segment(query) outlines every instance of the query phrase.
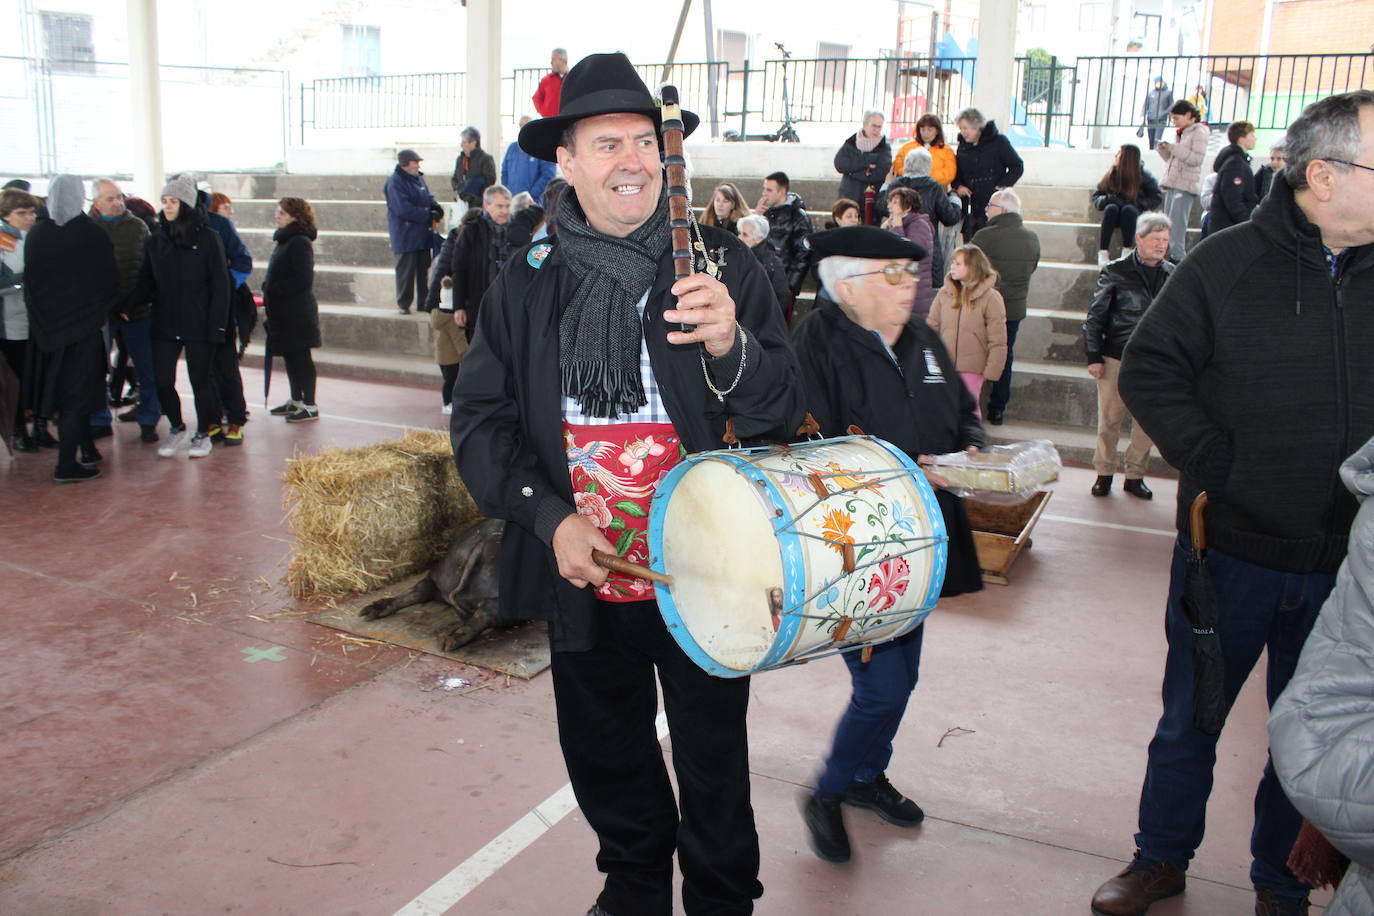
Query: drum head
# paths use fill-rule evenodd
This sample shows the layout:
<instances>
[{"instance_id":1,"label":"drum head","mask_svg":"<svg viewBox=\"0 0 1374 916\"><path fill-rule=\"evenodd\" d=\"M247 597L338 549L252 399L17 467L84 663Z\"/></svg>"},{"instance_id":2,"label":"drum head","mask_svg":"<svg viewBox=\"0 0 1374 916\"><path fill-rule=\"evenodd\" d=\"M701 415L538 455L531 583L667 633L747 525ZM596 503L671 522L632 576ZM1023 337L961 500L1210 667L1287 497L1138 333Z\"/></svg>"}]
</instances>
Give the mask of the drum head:
<instances>
[{"instance_id":1,"label":"drum head","mask_svg":"<svg viewBox=\"0 0 1374 916\"><path fill-rule=\"evenodd\" d=\"M671 589L657 587L660 607L673 634L692 660L708 672L723 676L746 674L756 667L772 647L775 635L768 590L784 587L782 562L772 520L773 509L751 483L724 460L709 459L681 465L661 483L655 498L655 522L661 522L661 568L676 579Z\"/></svg>"}]
</instances>

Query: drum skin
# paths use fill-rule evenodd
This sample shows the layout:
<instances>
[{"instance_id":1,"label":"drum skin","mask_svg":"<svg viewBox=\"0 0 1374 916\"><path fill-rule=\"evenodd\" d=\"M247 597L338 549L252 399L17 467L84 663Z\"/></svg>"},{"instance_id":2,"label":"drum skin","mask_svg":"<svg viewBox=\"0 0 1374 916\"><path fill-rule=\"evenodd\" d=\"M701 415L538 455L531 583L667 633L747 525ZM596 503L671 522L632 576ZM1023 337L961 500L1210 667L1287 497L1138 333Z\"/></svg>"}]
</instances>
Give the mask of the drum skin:
<instances>
[{"instance_id":1,"label":"drum skin","mask_svg":"<svg viewBox=\"0 0 1374 916\"><path fill-rule=\"evenodd\" d=\"M671 634L691 659L709 674L724 677L746 676L816 656L888 641L918 627L937 603L946 569L946 532L935 494L917 465L895 446L871 436L851 436L780 447L715 451L688 456L659 482L650 509L649 566L674 577L674 586L655 586L659 607ZM844 572L845 546L853 550L854 570ZM846 618L850 620L841 640L834 637Z\"/></svg>"}]
</instances>

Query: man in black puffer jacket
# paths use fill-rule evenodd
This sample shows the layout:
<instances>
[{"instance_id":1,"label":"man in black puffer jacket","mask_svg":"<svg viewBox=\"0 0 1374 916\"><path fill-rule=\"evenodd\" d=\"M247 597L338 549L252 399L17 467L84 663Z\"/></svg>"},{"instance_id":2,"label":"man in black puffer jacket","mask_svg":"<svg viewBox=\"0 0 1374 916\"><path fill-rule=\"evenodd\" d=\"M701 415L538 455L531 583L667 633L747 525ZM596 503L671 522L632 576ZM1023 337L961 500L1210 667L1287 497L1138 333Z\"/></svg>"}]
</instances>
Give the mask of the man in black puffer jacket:
<instances>
[{"instance_id":1,"label":"man in black puffer jacket","mask_svg":"<svg viewBox=\"0 0 1374 916\"><path fill-rule=\"evenodd\" d=\"M1248 220L1259 200L1254 174L1251 169L1249 151L1255 147L1256 137L1254 125L1248 121L1238 121L1231 124L1227 132L1229 143L1217 155L1212 168L1217 176L1210 204L1208 230L1209 234Z\"/></svg>"},{"instance_id":2,"label":"man in black puffer jacket","mask_svg":"<svg viewBox=\"0 0 1374 916\"><path fill-rule=\"evenodd\" d=\"M797 194L791 192L788 176L782 172L774 172L765 178L761 197L755 212L767 219L770 226L769 241L784 264L789 288L793 299L800 290L810 264L810 254L805 242L812 230L810 218L805 211L805 204ZM784 303L784 309L790 309L790 304Z\"/></svg>"},{"instance_id":3,"label":"man in black puffer jacket","mask_svg":"<svg viewBox=\"0 0 1374 916\"><path fill-rule=\"evenodd\" d=\"M1120 390L1126 405L1180 474L1177 528L1165 625L1169 646L1163 685L1164 711L1149 749L1133 863L1099 889L1091 905L1098 914L1143 913L1153 901L1183 891L1188 863L1201 843L1218 737L1194 725L1192 627L1180 601L1189 558L1189 510L1200 491L1209 495L1204 518L1211 581L1215 586L1224 681L1215 700L1223 709L1234 700L1262 652L1267 654L1267 693L1271 702L1283 691L1343 558L1358 503L1337 477L1342 460L1374 434L1374 176L1374 92L1364 90L1332 96L1311 105L1288 129L1288 164L1249 221L1203 240L1179 265L1129 340L1121 367ZM1302 821L1268 766L1256 794L1251 878L1259 896L1257 913L1302 913L1309 890L1286 865Z\"/></svg>"},{"instance_id":4,"label":"man in black puffer jacket","mask_svg":"<svg viewBox=\"0 0 1374 916\"><path fill-rule=\"evenodd\" d=\"M970 108L959 113L957 118L960 140L956 153L957 170L953 185L956 192L968 201L969 209L964 228L964 239L969 240L987 221L986 206L995 190L1015 185L1024 172L1024 164L1006 136L1002 135L993 121L987 121L978 109Z\"/></svg>"}]
</instances>

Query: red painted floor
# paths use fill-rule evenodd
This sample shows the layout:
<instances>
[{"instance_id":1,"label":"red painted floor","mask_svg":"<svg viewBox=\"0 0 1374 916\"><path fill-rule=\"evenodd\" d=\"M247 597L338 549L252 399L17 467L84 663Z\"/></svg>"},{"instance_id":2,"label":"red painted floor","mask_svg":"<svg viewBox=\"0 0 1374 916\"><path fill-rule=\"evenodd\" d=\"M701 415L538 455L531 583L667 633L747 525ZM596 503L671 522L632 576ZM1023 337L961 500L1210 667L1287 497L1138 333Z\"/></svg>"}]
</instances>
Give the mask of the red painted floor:
<instances>
[{"instance_id":1,"label":"red painted floor","mask_svg":"<svg viewBox=\"0 0 1374 916\"><path fill-rule=\"evenodd\" d=\"M291 453L397 437L402 425L442 427L436 390L322 378L319 423L290 426L256 409L242 449L217 449L207 460L159 459L127 423L102 443L105 477L79 486L53 487L51 453L0 461L0 653L0 913L65 916L165 913L393 914L476 854L565 785L547 674L525 683L400 650L351 647L332 632L307 623L279 582L291 544L282 516L279 474ZM815 772L848 689L844 666L834 659L755 677L750 721L756 814L763 843L763 913L1086 914L1092 890L1129 858L1145 749L1156 719L1164 648L1162 616L1173 509L1173 483L1155 480L1156 501L1088 497L1091 471L1069 469L1008 586L943 603L928 625L920 685L904 723L889 776L927 809L923 828L903 831L862 812L848 812L856 859L846 868L823 864L807 848L796 802ZM1247 877L1251 797L1265 758L1265 711L1258 673L1233 712L1221 745L1207 839L1195 860L1187 893L1150 910L1160 916L1249 914L1254 904ZM408 912L582 914L599 891L594 839L575 809L523 848L480 854L488 874L457 903ZM445 694L428 688L440 672L469 676L474 688ZM261 374L245 370L247 388L260 389Z\"/></svg>"}]
</instances>

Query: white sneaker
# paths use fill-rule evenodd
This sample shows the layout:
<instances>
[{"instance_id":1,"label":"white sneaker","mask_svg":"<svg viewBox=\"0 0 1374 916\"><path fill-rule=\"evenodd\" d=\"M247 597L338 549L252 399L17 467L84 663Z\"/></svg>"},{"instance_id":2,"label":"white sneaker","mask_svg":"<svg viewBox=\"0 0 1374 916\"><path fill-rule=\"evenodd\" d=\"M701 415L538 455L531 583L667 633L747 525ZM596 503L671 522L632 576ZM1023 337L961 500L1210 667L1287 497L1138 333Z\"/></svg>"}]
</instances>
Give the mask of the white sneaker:
<instances>
[{"instance_id":1,"label":"white sneaker","mask_svg":"<svg viewBox=\"0 0 1374 916\"><path fill-rule=\"evenodd\" d=\"M452 415L452 404L445 404L442 408L442 415Z\"/></svg>"},{"instance_id":2,"label":"white sneaker","mask_svg":"<svg viewBox=\"0 0 1374 916\"><path fill-rule=\"evenodd\" d=\"M187 442L188 436L186 428L183 428L170 430L166 439L157 451L160 457L172 457L181 446Z\"/></svg>"},{"instance_id":3,"label":"white sneaker","mask_svg":"<svg viewBox=\"0 0 1374 916\"><path fill-rule=\"evenodd\" d=\"M199 458L208 456L212 450L212 443L208 435L203 433L198 433L192 438L188 452L189 458Z\"/></svg>"},{"instance_id":4,"label":"white sneaker","mask_svg":"<svg viewBox=\"0 0 1374 916\"><path fill-rule=\"evenodd\" d=\"M1109 251L1105 250L1099 250L1097 256L1097 265L1100 267L1106 266L1110 261Z\"/></svg>"}]
</instances>

